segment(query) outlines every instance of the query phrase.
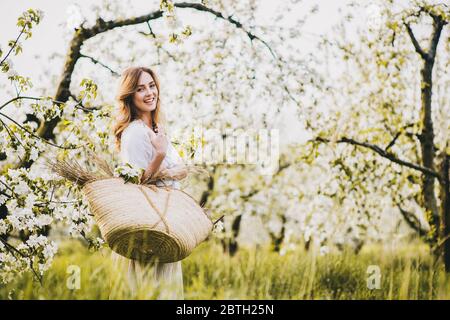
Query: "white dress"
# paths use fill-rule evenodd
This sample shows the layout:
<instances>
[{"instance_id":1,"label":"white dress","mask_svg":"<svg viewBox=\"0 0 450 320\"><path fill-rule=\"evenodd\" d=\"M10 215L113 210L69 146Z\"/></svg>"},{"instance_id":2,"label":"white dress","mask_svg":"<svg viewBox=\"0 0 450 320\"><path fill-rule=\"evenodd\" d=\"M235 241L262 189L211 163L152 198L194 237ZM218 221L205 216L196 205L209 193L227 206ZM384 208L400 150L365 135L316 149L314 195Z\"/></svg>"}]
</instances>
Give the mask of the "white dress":
<instances>
[{"instance_id":1,"label":"white dress","mask_svg":"<svg viewBox=\"0 0 450 320\"><path fill-rule=\"evenodd\" d=\"M112 258L115 265L124 264L128 266L127 277L131 291L133 295L142 294L141 285L145 285L149 283L157 287L156 299L184 299L183 284L181 261L173 263L147 263L123 257L112 251ZM134 120L129 125L122 133L120 157L123 162L127 162L134 166L146 169L152 159L154 154L154 148L150 141L149 132L151 129L141 120ZM183 162L181 157L173 146L169 138L169 142L166 155L161 165L165 164L166 168L170 168ZM180 189L180 181L166 179L157 181L156 184L160 186L169 186ZM149 293L149 296L155 296L154 293Z\"/></svg>"}]
</instances>

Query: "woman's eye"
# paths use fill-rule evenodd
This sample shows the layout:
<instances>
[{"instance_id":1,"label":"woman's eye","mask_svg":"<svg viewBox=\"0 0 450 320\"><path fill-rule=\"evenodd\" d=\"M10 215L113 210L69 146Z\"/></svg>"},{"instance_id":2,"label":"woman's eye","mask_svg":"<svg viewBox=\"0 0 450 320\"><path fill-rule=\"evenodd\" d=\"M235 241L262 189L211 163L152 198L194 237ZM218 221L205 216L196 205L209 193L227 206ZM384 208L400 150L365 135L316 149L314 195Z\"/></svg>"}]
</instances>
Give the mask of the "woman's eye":
<instances>
[{"instance_id":1,"label":"woman's eye","mask_svg":"<svg viewBox=\"0 0 450 320\"><path fill-rule=\"evenodd\" d=\"M137 91L137 92L141 92L142 90L142 88L138 88Z\"/></svg>"}]
</instances>

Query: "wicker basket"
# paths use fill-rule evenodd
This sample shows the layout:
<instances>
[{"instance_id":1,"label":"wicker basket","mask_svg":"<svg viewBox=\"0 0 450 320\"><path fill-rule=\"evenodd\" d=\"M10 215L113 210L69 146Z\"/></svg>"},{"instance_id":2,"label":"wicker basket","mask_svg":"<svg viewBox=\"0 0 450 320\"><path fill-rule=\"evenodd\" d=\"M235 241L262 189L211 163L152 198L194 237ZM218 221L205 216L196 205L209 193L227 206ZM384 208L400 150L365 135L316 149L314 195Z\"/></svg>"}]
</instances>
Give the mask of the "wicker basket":
<instances>
[{"instance_id":1,"label":"wicker basket","mask_svg":"<svg viewBox=\"0 0 450 320\"><path fill-rule=\"evenodd\" d=\"M121 178L113 177L113 173L106 162L95 155L91 155L99 170L86 170L75 160L54 160L47 158L47 163L50 169L59 175L77 184L87 199L90 211L93 215L103 237L112 250L125 257L143 261L153 260L165 263L178 261L185 258L202 242L207 239L214 225L207 213L190 195L181 190L168 187L159 187L151 183L141 184L127 183Z\"/></svg>"},{"instance_id":2,"label":"wicker basket","mask_svg":"<svg viewBox=\"0 0 450 320\"><path fill-rule=\"evenodd\" d=\"M121 178L111 178L88 183L82 189L88 200L90 209L99 227L101 234L112 249L121 255L131 259L142 260L156 259L163 263L174 262L186 258L193 250L197 246L206 239L212 230L213 223L196 201L183 191L175 189L125 183Z\"/></svg>"}]
</instances>

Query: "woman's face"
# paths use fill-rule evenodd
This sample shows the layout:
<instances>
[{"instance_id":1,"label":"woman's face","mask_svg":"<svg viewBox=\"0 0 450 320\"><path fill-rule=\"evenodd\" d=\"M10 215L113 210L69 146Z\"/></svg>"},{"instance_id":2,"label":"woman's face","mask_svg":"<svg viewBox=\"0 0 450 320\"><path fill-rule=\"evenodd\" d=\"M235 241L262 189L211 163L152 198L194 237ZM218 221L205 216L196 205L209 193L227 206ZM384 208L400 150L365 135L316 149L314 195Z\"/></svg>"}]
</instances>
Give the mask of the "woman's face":
<instances>
[{"instance_id":1,"label":"woman's face","mask_svg":"<svg viewBox=\"0 0 450 320\"><path fill-rule=\"evenodd\" d=\"M132 99L134 104L137 109L138 114L146 113L155 110L157 103L158 95L158 91L155 83L151 75L146 72L142 72L139 79L136 91L133 95Z\"/></svg>"}]
</instances>

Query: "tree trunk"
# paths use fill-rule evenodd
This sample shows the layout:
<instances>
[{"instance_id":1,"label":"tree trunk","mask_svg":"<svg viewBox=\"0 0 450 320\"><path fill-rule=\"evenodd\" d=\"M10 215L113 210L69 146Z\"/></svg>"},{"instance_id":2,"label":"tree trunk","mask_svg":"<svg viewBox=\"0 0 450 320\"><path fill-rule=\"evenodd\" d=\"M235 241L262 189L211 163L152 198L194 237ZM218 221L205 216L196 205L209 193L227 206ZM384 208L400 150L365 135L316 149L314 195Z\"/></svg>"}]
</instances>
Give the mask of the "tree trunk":
<instances>
[{"instance_id":1,"label":"tree trunk","mask_svg":"<svg viewBox=\"0 0 450 320\"><path fill-rule=\"evenodd\" d=\"M207 189L202 193L201 198L199 202L199 205L203 207L206 204L214 189L215 180L214 179L215 173L217 168L218 167L214 166L211 174L209 177L207 184Z\"/></svg>"},{"instance_id":2,"label":"tree trunk","mask_svg":"<svg viewBox=\"0 0 450 320\"><path fill-rule=\"evenodd\" d=\"M1 206L0 204L0 220L2 220L6 218L8 214L8 210L6 204L2 204ZM7 233L5 234L0 236L2 240L7 241L9 237L9 234Z\"/></svg>"},{"instance_id":3,"label":"tree trunk","mask_svg":"<svg viewBox=\"0 0 450 320\"><path fill-rule=\"evenodd\" d=\"M432 74L438 46L442 30L446 22L444 17L430 12L425 8L420 8L425 12L433 19L433 30L431 39L428 50L424 50L419 43L408 23L405 23L406 29L413 45L416 51L420 56L423 63L421 71L421 124L421 132L418 136L420 141L421 149L422 165L426 168L434 171L435 152L434 143L434 130L433 126L431 105L432 101ZM422 181L422 196L427 218L431 228L430 233L430 240L436 243L442 235L440 225L440 218L434 188L434 177L428 174L423 174Z\"/></svg>"},{"instance_id":4,"label":"tree trunk","mask_svg":"<svg viewBox=\"0 0 450 320\"><path fill-rule=\"evenodd\" d=\"M447 238L450 237L450 174L449 169L450 155L443 153L443 158L440 167L440 171L442 179L440 186L441 212L442 230L441 235L442 233L444 263L446 272L450 274L450 239Z\"/></svg>"},{"instance_id":5,"label":"tree trunk","mask_svg":"<svg viewBox=\"0 0 450 320\"><path fill-rule=\"evenodd\" d=\"M80 53L81 47L87 38L83 32L77 31L71 41L70 46L69 53L66 60L63 71L54 99L63 102L67 102L70 96L70 87L72 75L74 69L77 62L80 57ZM53 131L57 124L60 122L61 118L57 117L49 121L42 122L37 132L40 137L50 140L54 140L55 136Z\"/></svg>"},{"instance_id":6,"label":"tree trunk","mask_svg":"<svg viewBox=\"0 0 450 320\"><path fill-rule=\"evenodd\" d=\"M228 239L224 239L222 240L222 244L223 250L229 254L230 256L234 256L237 252L239 248L239 245L237 239L238 235L239 235L242 218L242 214L236 216L233 221L232 224L232 237Z\"/></svg>"},{"instance_id":7,"label":"tree trunk","mask_svg":"<svg viewBox=\"0 0 450 320\"><path fill-rule=\"evenodd\" d=\"M421 117L422 131L420 135L420 140L422 155L422 165L427 168L434 170L435 151L434 146L434 131L431 112L432 82L432 72L434 63L434 59L424 60L424 65L421 71ZM440 237L440 220L439 213L436 201L434 177L427 175L423 175L422 180L422 195L427 216L431 229L431 237L435 243Z\"/></svg>"},{"instance_id":8,"label":"tree trunk","mask_svg":"<svg viewBox=\"0 0 450 320\"><path fill-rule=\"evenodd\" d=\"M270 236L272 244L272 247L275 252L280 252L282 243L283 243L285 236L285 225L287 221L286 217L283 215L281 216L282 222L282 227L280 231L279 235L278 235L274 233L270 232Z\"/></svg>"}]
</instances>

